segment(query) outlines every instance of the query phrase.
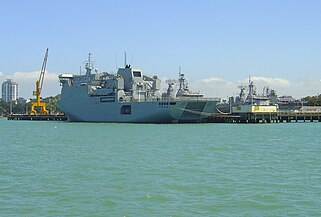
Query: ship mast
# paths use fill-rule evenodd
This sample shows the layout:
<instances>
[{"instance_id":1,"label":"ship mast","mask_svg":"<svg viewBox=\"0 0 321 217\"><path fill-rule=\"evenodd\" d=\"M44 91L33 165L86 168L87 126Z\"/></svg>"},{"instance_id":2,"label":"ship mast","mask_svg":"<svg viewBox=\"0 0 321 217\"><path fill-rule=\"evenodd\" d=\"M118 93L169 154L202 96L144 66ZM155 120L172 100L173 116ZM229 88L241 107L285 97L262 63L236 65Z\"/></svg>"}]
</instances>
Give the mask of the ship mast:
<instances>
[{"instance_id":1,"label":"ship mast","mask_svg":"<svg viewBox=\"0 0 321 217\"><path fill-rule=\"evenodd\" d=\"M185 84L184 83L185 78L184 80L184 74L181 73L181 68L179 65L179 91L184 89Z\"/></svg>"},{"instance_id":2,"label":"ship mast","mask_svg":"<svg viewBox=\"0 0 321 217\"><path fill-rule=\"evenodd\" d=\"M88 60L85 65L86 71L86 75L90 75L93 68L93 63L91 61L91 55L93 54L89 53Z\"/></svg>"}]
</instances>

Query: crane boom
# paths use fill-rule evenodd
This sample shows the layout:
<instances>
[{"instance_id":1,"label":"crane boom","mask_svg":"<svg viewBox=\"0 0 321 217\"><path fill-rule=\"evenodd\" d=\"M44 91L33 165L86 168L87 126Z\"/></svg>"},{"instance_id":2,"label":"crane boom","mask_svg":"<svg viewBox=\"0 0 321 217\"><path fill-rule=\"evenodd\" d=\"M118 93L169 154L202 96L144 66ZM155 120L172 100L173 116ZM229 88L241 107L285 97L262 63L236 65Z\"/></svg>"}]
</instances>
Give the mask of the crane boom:
<instances>
[{"instance_id":1,"label":"crane boom","mask_svg":"<svg viewBox=\"0 0 321 217\"><path fill-rule=\"evenodd\" d=\"M45 72L47 63L48 55L48 51L49 49L47 48L40 73L39 79L36 82L36 90L32 92L34 93L32 94L36 96L36 102L33 102L31 106L31 113L34 114L38 114L38 112L36 110L37 107L40 108L40 114L48 114L48 110L46 108L46 104L43 102L41 102L41 93L43 85L44 77Z\"/></svg>"},{"instance_id":2,"label":"crane boom","mask_svg":"<svg viewBox=\"0 0 321 217\"><path fill-rule=\"evenodd\" d=\"M46 68L48 55L48 48L47 48L43 62L39 78L39 91L38 89L39 93L39 97L41 95L42 85L43 87L44 76Z\"/></svg>"}]
</instances>

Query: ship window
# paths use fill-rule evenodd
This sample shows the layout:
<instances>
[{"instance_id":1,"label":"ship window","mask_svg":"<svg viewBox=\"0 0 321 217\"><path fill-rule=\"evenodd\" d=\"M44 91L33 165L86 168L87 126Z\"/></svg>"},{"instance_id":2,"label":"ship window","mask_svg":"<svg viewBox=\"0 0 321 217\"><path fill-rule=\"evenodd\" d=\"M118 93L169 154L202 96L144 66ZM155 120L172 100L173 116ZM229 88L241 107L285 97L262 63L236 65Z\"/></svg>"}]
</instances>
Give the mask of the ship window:
<instances>
[{"instance_id":1,"label":"ship window","mask_svg":"<svg viewBox=\"0 0 321 217\"><path fill-rule=\"evenodd\" d=\"M175 102L170 102L170 105L175 105L177 103Z\"/></svg>"},{"instance_id":2,"label":"ship window","mask_svg":"<svg viewBox=\"0 0 321 217\"><path fill-rule=\"evenodd\" d=\"M139 71L133 71L134 78L135 77L141 77L141 72Z\"/></svg>"},{"instance_id":3,"label":"ship window","mask_svg":"<svg viewBox=\"0 0 321 217\"><path fill-rule=\"evenodd\" d=\"M100 102L115 102L115 97L101 97L100 100Z\"/></svg>"},{"instance_id":4,"label":"ship window","mask_svg":"<svg viewBox=\"0 0 321 217\"><path fill-rule=\"evenodd\" d=\"M121 114L127 114L125 115L131 114L131 105L123 105L121 108Z\"/></svg>"}]
</instances>

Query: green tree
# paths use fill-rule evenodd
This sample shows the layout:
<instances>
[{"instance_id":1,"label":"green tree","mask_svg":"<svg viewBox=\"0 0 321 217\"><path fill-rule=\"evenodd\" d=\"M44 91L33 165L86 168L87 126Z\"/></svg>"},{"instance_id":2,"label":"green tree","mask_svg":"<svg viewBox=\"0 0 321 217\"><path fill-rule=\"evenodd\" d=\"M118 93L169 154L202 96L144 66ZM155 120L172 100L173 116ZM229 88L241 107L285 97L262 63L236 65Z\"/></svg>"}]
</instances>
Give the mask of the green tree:
<instances>
[{"instance_id":1,"label":"green tree","mask_svg":"<svg viewBox=\"0 0 321 217\"><path fill-rule=\"evenodd\" d=\"M8 104L2 100L0 100L0 115L4 115L8 114L9 110Z\"/></svg>"},{"instance_id":2,"label":"green tree","mask_svg":"<svg viewBox=\"0 0 321 217\"><path fill-rule=\"evenodd\" d=\"M307 105L310 106L321 106L321 94L320 94L316 96L308 96L303 98L304 101L307 101Z\"/></svg>"},{"instance_id":3,"label":"green tree","mask_svg":"<svg viewBox=\"0 0 321 217\"><path fill-rule=\"evenodd\" d=\"M50 114L54 114L61 113L61 112L57 106L57 103L60 97L60 94L59 94L55 96L51 96L44 99L44 100L47 104L47 106L46 107Z\"/></svg>"},{"instance_id":4,"label":"green tree","mask_svg":"<svg viewBox=\"0 0 321 217\"><path fill-rule=\"evenodd\" d=\"M33 101L34 103L34 99L29 99L31 100L27 103L19 103L10 105L10 103L7 103L1 100L0 101L0 115L7 115L11 113L11 110L13 114L23 114L30 113L31 109L31 105ZM57 96L52 96L44 98L45 99L41 100L47 103L47 110L51 113L49 114L54 114L61 113L57 106L57 103L59 99L60 95L55 95Z\"/></svg>"}]
</instances>

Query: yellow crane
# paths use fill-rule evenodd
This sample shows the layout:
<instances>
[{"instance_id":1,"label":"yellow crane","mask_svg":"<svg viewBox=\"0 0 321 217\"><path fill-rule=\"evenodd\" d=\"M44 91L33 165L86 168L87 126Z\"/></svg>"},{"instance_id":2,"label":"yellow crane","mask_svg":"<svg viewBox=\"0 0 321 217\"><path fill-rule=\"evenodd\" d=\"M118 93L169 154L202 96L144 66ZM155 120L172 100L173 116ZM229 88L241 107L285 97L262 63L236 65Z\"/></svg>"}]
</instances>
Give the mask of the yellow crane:
<instances>
[{"instance_id":1,"label":"yellow crane","mask_svg":"<svg viewBox=\"0 0 321 217\"><path fill-rule=\"evenodd\" d=\"M36 101L32 103L31 108L31 113L36 115L37 114L47 115L48 114L48 110L46 108L46 104L45 102L41 102L41 92L43 84L44 76L46 68L48 55L48 47L45 54L45 55L40 73L39 79L36 82L36 89L37 90L33 91L33 95L36 96ZM39 112L37 112L36 108L38 108Z\"/></svg>"}]
</instances>

